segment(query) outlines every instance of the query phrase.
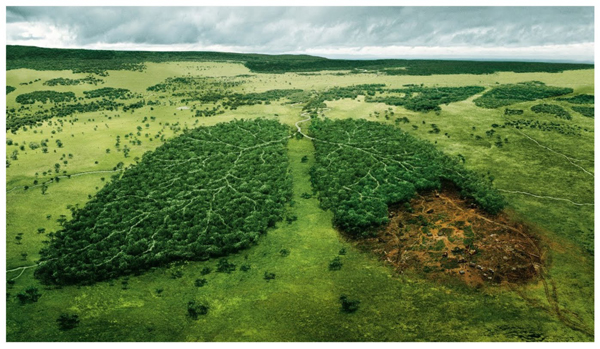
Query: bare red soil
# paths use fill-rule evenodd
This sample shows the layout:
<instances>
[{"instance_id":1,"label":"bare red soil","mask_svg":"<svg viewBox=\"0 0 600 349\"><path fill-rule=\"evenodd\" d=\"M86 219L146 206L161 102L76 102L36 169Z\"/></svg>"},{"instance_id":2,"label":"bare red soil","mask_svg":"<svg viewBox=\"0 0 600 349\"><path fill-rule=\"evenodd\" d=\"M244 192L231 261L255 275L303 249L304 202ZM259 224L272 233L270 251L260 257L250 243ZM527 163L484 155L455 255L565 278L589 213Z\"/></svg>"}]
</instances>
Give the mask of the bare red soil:
<instances>
[{"instance_id":1,"label":"bare red soil","mask_svg":"<svg viewBox=\"0 0 600 349\"><path fill-rule=\"evenodd\" d=\"M486 213L460 196L456 189L446 189L440 192L432 192L413 199L410 204L392 208L389 213L390 223L378 231L376 237L366 239L358 244L373 251L395 267L400 272L410 269L421 271L434 279L442 274L458 278L473 286L489 283L524 283L539 276L542 259L538 242L530 232L527 226L512 221L504 214L493 216Z\"/></svg>"}]
</instances>

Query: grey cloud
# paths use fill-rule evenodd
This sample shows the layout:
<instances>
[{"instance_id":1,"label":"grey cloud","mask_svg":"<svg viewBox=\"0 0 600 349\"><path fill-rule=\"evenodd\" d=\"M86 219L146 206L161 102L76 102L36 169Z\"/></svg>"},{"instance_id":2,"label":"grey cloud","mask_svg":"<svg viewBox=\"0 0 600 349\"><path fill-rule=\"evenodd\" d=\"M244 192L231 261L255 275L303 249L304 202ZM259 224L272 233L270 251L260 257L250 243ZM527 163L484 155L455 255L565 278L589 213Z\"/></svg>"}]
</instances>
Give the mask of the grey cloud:
<instances>
[{"instance_id":1,"label":"grey cloud","mask_svg":"<svg viewBox=\"0 0 600 349\"><path fill-rule=\"evenodd\" d=\"M453 47L457 46L516 47L589 43L594 41L594 22L593 7L345 7L119 7L7 7L7 24L42 23L73 32L73 42L65 43L66 46L83 46L97 44L139 44L158 45L181 44L216 45L242 47L254 52L277 53L332 47L395 46L424 46ZM7 42L18 41L21 34L7 31Z\"/></svg>"}]
</instances>

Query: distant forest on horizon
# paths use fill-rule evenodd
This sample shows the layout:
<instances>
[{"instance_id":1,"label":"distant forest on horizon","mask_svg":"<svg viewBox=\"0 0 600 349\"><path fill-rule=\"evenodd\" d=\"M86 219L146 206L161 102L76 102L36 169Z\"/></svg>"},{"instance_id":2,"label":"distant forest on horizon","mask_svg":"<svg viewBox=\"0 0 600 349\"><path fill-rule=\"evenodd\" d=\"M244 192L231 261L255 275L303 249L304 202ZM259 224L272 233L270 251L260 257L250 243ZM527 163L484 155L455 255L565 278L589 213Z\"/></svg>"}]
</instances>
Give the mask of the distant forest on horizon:
<instances>
[{"instance_id":1,"label":"distant forest on horizon","mask_svg":"<svg viewBox=\"0 0 600 349\"><path fill-rule=\"evenodd\" d=\"M101 74L109 70L144 70L144 62L211 61L230 61L242 63L254 73L274 73L349 70L358 73L374 71L390 75L419 75L423 76L438 74L491 74L499 72L547 72L554 73L571 70L593 69L595 64L577 63L555 63L469 60L388 59L368 60L332 59L307 55L292 55L288 54L278 55L197 51L127 51L45 48L30 46L6 45L7 70L24 68L38 70L71 70L76 73L92 73Z\"/></svg>"}]
</instances>

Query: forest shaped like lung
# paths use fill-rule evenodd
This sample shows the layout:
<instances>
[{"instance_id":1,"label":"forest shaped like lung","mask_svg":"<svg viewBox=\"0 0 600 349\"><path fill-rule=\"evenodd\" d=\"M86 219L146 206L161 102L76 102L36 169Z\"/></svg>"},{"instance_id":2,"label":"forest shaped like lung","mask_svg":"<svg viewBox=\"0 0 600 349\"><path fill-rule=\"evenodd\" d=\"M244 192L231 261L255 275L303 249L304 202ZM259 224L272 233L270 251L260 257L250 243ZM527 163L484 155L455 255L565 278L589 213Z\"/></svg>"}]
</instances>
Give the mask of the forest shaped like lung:
<instances>
[{"instance_id":1,"label":"forest shaped like lung","mask_svg":"<svg viewBox=\"0 0 600 349\"><path fill-rule=\"evenodd\" d=\"M491 183L475 173L465 169L460 159L446 155L435 148L431 143L416 138L409 134L391 126L363 120L346 119L333 121L329 119L313 119L309 130L315 146L315 164L311 170L311 179L313 186L318 192L322 207L334 211L334 225L346 232L355 235L364 235L374 228L388 222L388 207L393 204L406 203L417 194L440 188L443 181L449 181L460 188L461 194L469 198L489 213L496 214L504 208L505 202L502 196L492 187Z\"/></svg>"},{"instance_id":2,"label":"forest shaped like lung","mask_svg":"<svg viewBox=\"0 0 600 349\"><path fill-rule=\"evenodd\" d=\"M285 204L291 199L292 190L288 167L286 148L289 132L288 128L275 121L258 119L253 121L236 121L190 130L145 155L139 163L124 172L121 178L116 177L96 194L83 208L74 210L72 219L63 223L62 229L50 235L49 245L41 251L41 262L35 273L42 282L60 284L85 284L140 272L178 260L201 260L225 255L247 248L258 240L260 235L282 218Z\"/></svg>"}]
</instances>

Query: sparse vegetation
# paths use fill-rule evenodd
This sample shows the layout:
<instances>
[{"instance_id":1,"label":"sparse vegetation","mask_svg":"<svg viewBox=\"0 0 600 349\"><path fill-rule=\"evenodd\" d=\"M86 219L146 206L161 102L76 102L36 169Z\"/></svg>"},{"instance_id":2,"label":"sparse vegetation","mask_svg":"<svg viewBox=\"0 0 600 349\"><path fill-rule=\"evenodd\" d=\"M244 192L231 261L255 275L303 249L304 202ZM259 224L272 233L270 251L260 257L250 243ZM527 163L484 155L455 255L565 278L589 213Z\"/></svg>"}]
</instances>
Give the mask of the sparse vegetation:
<instances>
[{"instance_id":1,"label":"sparse vegetation","mask_svg":"<svg viewBox=\"0 0 600 349\"><path fill-rule=\"evenodd\" d=\"M560 134L572 136L581 136L583 130L584 131L583 127L576 125L571 125L563 123L557 122L549 122L536 120L524 119L520 119L516 120L510 121L504 123L504 126L514 127L518 129L530 128L531 129L536 129L547 132L556 132Z\"/></svg>"}]
</instances>

